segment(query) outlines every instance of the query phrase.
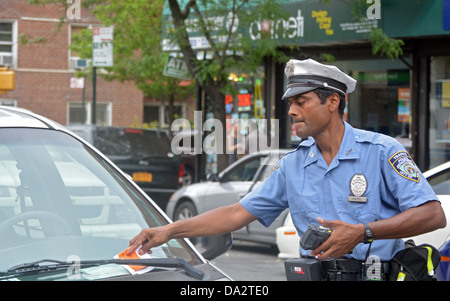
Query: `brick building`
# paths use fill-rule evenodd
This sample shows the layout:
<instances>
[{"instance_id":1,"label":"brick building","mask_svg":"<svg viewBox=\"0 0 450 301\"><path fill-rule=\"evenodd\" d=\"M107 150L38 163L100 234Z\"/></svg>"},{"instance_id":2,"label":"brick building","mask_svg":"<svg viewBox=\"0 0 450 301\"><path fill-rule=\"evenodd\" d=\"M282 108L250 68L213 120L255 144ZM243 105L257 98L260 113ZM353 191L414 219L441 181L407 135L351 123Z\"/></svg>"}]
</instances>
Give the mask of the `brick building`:
<instances>
[{"instance_id":1,"label":"brick building","mask_svg":"<svg viewBox=\"0 0 450 301\"><path fill-rule=\"evenodd\" d=\"M17 106L25 108L54 120L62 124L79 123L82 119L82 106L84 102L86 123L91 121L92 80L85 78L84 89L71 87L71 80L74 76L76 64L78 60L77 54L70 51L69 47L73 34L84 28L94 25L99 25L87 11L81 10L80 18L69 20L58 29L59 18L67 15L64 7L52 5L28 5L25 0L0 0L0 66L6 66L15 72L15 89L0 95L0 104ZM133 82L122 83L115 81L106 81L97 76L96 93L96 100L97 124L128 126L137 121L143 123L144 107L144 94L136 88ZM39 43L23 43L44 37L45 42Z\"/></svg>"}]
</instances>

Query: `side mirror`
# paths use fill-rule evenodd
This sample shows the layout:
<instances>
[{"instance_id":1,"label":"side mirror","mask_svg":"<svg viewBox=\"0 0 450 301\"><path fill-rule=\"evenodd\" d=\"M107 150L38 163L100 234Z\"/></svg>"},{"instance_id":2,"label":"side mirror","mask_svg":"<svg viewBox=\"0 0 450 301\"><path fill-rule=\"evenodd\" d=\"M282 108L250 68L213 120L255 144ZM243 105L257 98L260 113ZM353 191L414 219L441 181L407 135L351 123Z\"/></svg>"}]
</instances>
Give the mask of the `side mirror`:
<instances>
[{"instance_id":1,"label":"side mirror","mask_svg":"<svg viewBox=\"0 0 450 301\"><path fill-rule=\"evenodd\" d=\"M200 252L205 259L211 260L227 252L232 246L232 234L230 233L216 236L198 237L190 240L199 252Z\"/></svg>"}]
</instances>

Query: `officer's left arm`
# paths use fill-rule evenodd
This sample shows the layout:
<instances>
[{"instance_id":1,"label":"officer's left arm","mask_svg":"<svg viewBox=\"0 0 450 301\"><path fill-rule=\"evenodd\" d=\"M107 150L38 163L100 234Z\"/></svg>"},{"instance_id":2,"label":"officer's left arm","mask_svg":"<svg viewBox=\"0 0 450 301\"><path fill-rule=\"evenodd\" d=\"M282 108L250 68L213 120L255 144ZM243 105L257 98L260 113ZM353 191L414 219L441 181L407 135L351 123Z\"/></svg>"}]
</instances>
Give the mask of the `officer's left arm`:
<instances>
[{"instance_id":1,"label":"officer's left arm","mask_svg":"<svg viewBox=\"0 0 450 301\"><path fill-rule=\"evenodd\" d=\"M389 218L369 223L374 239L390 239L410 237L432 231L446 226L446 219L442 207L438 201L430 201L421 205L409 209L399 214ZM348 253L358 244L364 241L364 228L363 224L351 224L337 220L329 221L319 218L319 221L322 225L333 229L333 234L319 247L310 254L314 256L320 254L321 258L338 257Z\"/></svg>"},{"instance_id":2,"label":"officer's left arm","mask_svg":"<svg viewBox=\"0 0 450 301\"><path fill-rule=\"evenodd\" d=\"M429 232L446 226L446 218L443 210L434 191L415 163L410 155L399 143L392 141L388 142L383 157L384 164L381 165L381 172L385 183L384 192L380 197L391 207L398 208L399 214L369 224L375 239L405 238Z\"/></svg>"},{"instance_id":3,"label":"officer's left arm","mask_svg":"<svg viewBox=\"0 0 450 301\"><path fill-rule=\"evenodd\" d=\"M445 214L439 201L431 200L421 205L409 209L393 217L370 223L369 224L375 239L383 239L402 238L414 236L429 232L446 226L446 219Z\"/></svg>"},{"instance_id":4,"label":"officer's left arm","mask_svg":"<svg viewBox=\"0 0 450 301\"><path fill-rule=\"evenodd\" d=\"M410 237L433 231L446 226L446 220L444 212L436 195L408 153L398 145L394 143L387 147L386 157L380 158L384 163L381 170L386 186L382 189L384 194L380 197L392 208L397 207L399 213L393 216L368 223L375 239L394 239ZM312 255L323 253L323 258L340 256L346 254L364 240L364 228L363 224L352 225L341 221L325 221L319 218L322 225L333 228L333 235L317 249L313 251Z\"/></svg>"}]
</instances>

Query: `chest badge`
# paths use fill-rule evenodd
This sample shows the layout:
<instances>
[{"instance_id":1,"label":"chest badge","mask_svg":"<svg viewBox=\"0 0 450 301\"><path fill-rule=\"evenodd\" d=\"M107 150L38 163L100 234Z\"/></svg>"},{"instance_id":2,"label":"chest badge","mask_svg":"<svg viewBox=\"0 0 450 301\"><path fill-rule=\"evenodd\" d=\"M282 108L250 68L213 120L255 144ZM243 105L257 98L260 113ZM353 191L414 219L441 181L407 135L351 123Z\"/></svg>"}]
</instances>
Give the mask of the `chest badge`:
<instances>
[{"instance_id":1,"label":"chest badge","mask_svg":"<svg viewBox=\"0 0 450 301\"><path fill-rule=\"evenodd\" d=\"M351 178L350 183L350 190L352 194L352 195L348 196L348 201L351 202L365 203L367 202L367 198L365 196L365 191L366 193L368 183L364 175L362 174L356 174Z\"/></svg>"}]
</instances>

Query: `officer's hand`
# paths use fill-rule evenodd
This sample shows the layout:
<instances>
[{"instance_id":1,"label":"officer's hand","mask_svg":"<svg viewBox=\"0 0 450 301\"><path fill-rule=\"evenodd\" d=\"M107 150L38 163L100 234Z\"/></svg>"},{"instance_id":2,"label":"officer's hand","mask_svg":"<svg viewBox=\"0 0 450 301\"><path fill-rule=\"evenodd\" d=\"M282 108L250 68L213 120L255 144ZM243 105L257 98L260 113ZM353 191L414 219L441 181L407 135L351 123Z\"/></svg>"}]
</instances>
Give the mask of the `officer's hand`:
<instances>
[{"instance_id":1,"label":"officer's hand","mask_svg":"<svg viewBox=\"0 0 450 301\"><path fill-rule=\"evenodd\" d=\"M151 253L150 249L158 246L163 244L169 240L168 234L164 227L157 227L155 228L150 228L142 230L138 235L131 239L129 245L130 247L127 252L130 256L139 246L143 245L139 251L139 254Z\"/></svg>"},{"instance_id":2,"label":"officer's hand","mask_svg":"<svg viewBox=\"0 0 450 301\"><path fill-rule=\"evenodd\" d=\"M333 232L329 238L320 246L311 252L312 256L320 255L319 259L335 258L339 257L348 253L359 243L361 242L361 234L363 238L364 233L364 229L362 225L354 225L337 220L333 221L329 221L318 218L319 223L324 226L333 229Z\"/></svg>"}]
</instances>

